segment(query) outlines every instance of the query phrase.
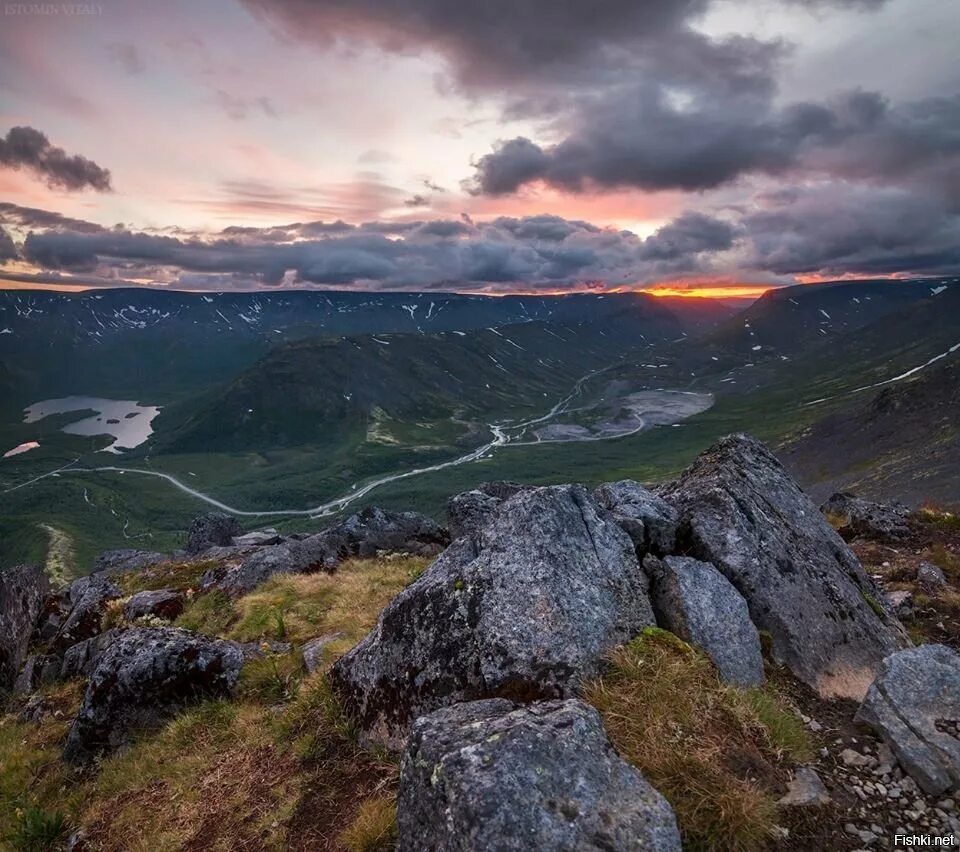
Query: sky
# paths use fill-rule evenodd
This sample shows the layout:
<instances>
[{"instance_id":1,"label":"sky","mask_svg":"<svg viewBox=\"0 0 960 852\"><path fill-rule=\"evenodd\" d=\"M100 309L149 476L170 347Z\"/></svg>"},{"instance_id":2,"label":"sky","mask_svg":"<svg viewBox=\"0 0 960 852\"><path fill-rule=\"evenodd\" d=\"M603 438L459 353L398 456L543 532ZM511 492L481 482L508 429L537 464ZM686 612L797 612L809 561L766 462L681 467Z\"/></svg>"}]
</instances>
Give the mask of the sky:
<instances>
[{"instance_id":1,"label":"sky","mask_svg":"<svg viewBox=\"0 0 960 852\"><path fill-rule=\"evenodd\" d=\"M104 0L98 3L5 3L0 15L0 286L148 286L200 290L300 287L502 293L640 289L722 295L805 281L960 274L960 0L484 0L468 4L437 0Z\"/></svg>"}]
</instances>

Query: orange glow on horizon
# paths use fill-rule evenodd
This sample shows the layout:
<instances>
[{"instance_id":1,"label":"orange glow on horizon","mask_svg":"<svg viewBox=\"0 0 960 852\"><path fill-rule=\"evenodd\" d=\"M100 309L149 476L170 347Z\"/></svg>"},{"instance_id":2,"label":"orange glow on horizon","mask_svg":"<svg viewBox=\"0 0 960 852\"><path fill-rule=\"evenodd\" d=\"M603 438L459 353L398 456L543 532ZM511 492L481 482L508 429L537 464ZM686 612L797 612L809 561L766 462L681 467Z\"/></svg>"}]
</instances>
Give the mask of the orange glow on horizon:
<instances>
[{"instance_id":1,"label":"orange glow on horizon","mask_svg":"<svg viewBox=\"0 0 960 852\"><path fill-rule=\"evenodd\" d=\"M663 284L640 291L656 297L697 298L735 299L758 298L775 287L763 284L726 284L685 286Z\"/></svg>"}]
</instances>

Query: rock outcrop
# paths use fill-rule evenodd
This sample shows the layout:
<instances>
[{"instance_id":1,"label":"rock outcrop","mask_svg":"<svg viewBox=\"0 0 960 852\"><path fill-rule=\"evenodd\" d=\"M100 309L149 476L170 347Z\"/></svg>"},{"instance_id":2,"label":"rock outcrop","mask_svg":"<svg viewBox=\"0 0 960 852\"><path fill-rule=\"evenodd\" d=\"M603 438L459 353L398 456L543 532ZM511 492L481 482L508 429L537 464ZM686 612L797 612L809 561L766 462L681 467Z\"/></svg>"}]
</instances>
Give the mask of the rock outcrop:
<instances>
[{"instance_id":1,"label":"rock outcrop","mask_svg":"<svg viewBox=\"0 0 960 852\"><path fill-rule=\"evenodd\" d=\"M922 562L918 568L917 573L916 580L922 591L931 596L936 596L943 592L947 585L947 581L943 570L937 566L929 562Z\"/></svg>"},{"instance_id":2,"label":"rock outcrop","mask_svg":"<svg viewBox=\"0 0 960 852\"><path fill-rule=\"evenodd\" d=\"M838 492L829 498L821 507L821 511L844 539L865 538L884 540L894 540L902 538L910 533L908 522L909 508L899 503L883 504L870 501L848 493Z\"/></svg>"},{"instance_id":3,"label":"rock outcrop","mask_svg":"<svg viewBox=\"0 0 960 852\"><path fill-rule=\"evenodd\" d=\"M459 539L440 556L426 572L387 606L373 631L356 647L339 660L330 673L334 684L370 738L394 746L401 744L413 719L436 708L462 701L497 696L521 700L572 696L581 679L596 674L604 654L655 622L647 595L648 585L628 536L606 516L583 487L570 485L526 490L506 501L479 535Z\"/></svg>"},{"instance_id":4,"label":"rock outcrop","mask_svg":"<svg viewBox=\"0 0 960 852\"><path fill-rule=\"evenodd\" d=\"M449 533L429 517L413 512L394 513L373 507L365 509L342 522L317 534L299 540L293 539L271 546L257 547L239 566L210 572L203 580L204 587L215 587L231 595L246 594L271 577L280 574L333 571L340 562L351 557L371 557L382 551L407 553L426 556L438 554L449 542Z\"/></svg>"},{"instance_id":5,"label":"rock outcrop","mask_svg":"<svg viewBox=\"0 0 960 852\"><path fill-rule=\"evenodd\" d=\"M640 559L648 553L660 555L672 553L675 548L678 517L675 509L660 497L631 479L604 484L595 489L594 496L600 505L611 513L616 521L631 536Z\"/></svg>"},{"instance_id":6,"label":"rock outcrop","mask_svg":"<svg viewBox=\"0 0 960 852\"><path fill-rule=\"evenodd\" d=\"M73 605L67 617L53 641L53 646L61 651L83 640L93 637L101 632L108 604L122 596L121 589L101 574L80 578L71 585L70 595Z\"/></svg>"},{"instance_id":7,"label":"rock outcrop","mask_svg":"<svg viewBox=\"0 0 960 852\"><path fill-rule=\"evenodd\" d=\"M0 690L9 689L13 684L24 661L30 639L39 618L50 584L39 566L21 565L0 571Z\"/></svg>"},{"instance_id":8,"label":"rock outcrop","mask_svg":"<svg viewBox=\"0 0 960 852\"><path fill-rule=\"evenodd\" d=\"M746 601L727 579L712 565L689 557L667 556L663 560L649 555L643 563L652 583L652 601L658 624L691 644L700 648L710 657L724 681L741 686L758 685L765 679L759 634L750 617Z\"/></svg>"},{"instance_id":9,"label":"rock outcrop","mask_svg":"<svg viewBox=\"0 0 960 852\"><path fill-rule=\"evenodd\" d=\"M679 540L684 552L715 565L746 599L755 627L770 634L773 657L825 697L862 698L876 674L883 658L909 643L900 625L884 604L886 598L866 574L856 557L763 444L747 435L734 435L721 439L660 494L680 512Z\"/></svg>"},{"instance_id":10,"label":"rock outcrop","mask_svg":"<svg viewBox=\"0 0 960 852\"><path fill-rule=\"evenodd\" d=\"M90 679L80 711L70 730L64 752L65 759L76 764L87 763L98 755L126 744L133 732L155 727L184 706L205 698L223 697L230 693L238 679L243 658L237 643L212 639L175 628L136 628L123 632L103 653Z\"/></svg>"},{"instance_id":11,"label":"rock outcrop","mask_svg":"<svg viewBox=\"0 0 960 852\"><path fill-rule=\"evenodd\" d=\"M618 756L605 735L598 712L579 700L541 702L520 708L505 700L494 699L456 705L417 719L402 765L398 804L399 849L403 852L418 850L627 850L681 850L681 842L673 812L667 802L637 771Z\"/></svg>"},{"instance_id":12,"label":"rock outcrop","mask_svg":"<svg viewBox=\"0 0 960 852\"><path fill-rule=\"evenodd\" d=\"M178 617L183 611L185 603L183 594L179 591L168 589L142 591L131 596L125 603L123 609L124 618L129 622L147 616L152 616L166 620L172 620Z\"/></svg>"},{"instance_id":13,"label":"rock outcrop","mask_svg":"<svg viewBox=\"0 0 960 852\"><path fill-rule=\"evenodd\" d=\"M528 487L516 483L503 481L493 481L479 485L474 489L460 493L449 500L447 506L448 525L450 534L453 539L468 535L475 535L487 524L501 503Z\"/></svg>"},{"instance_id":14,"label":"rock outcrop","mask_svg":"<svg viewBox=\"0 0 960 852\"><path fill-rule=\"evenodd\" d=\"M59 676L61 665L61 660L57 656L42 654L31 654L24 665L14 684L13 690L14 694L23 696L32 693L42 685L54 682Z\"/></svg>"},{"instance_id":15,"label":"rock outcrop","mask_svg":"<svg viewBox=\"0 0 960 852\"><path fill-rule=\"evenodd\" d=\"M168 556L155 552L132 549L116 549L101 553L94 561L94 573L101 573L113 575L140 570L169 560Z\"/></svg>"},{"instance_id":16,"label":"rock outcrop","mask_svg":"<svg viewBox=\"0 0 960 852\"><path fill-rule=\"evenodd\" d=\"M884 660L879 675L869 690L857 713L856 720L873 728L890 747L900 764L927 793L936 795L960 785L960 658L955 651L942 645L924 645L894 654Z\"/></svg>"},{"instance_id":17,"label":"rock outcrop","mask_svg":"<svg viewBox=\"0 0 960 852\"><path fill-rule=\"evenodd\" d=\"M232 544L233 538L242 534L242 527L234 517L221 513L207 513L194 519L188 531L187 541L184 549L189 556L198 555L213 546L228 546Z\"/></svg>"}]
</instances>

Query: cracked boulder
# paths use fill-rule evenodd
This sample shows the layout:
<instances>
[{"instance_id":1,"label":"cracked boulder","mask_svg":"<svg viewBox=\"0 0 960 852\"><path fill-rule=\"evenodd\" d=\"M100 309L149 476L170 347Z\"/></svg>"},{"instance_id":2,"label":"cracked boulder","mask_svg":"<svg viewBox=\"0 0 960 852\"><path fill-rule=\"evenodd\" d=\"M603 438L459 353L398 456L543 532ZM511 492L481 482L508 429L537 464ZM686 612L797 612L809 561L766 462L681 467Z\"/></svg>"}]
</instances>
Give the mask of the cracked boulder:
<instances>
[{"instance_id":1,"label":"cracked boulder","mask_svg":"<svg viewBox=\"0 0 960 852\"><path fill-rule=\"evenodd\" d=\"M600 508L582 486L567 485L526 490L507 500L477 536L457 539L422 576L387 605L373 631L331 668L332 681L370 739L395 747L401 745L414 718L437 708L462 701L498 696L524 701L573 696L581 680L597 674L604 654L654 623L645 575L639 566L631 540Z\"/></svg>"},{"instance_id":2,"label":"cracked boulder","mask_svg":"<svg viewBox=\"0 0 960 852\"><path fill-rule=\"evenodd\" d=\"M242 650L235 642L213 639L175 628L136 628L123 632L102 654L90 679L79 713L70 730L63 757L73 764L86 764L99 755L127 744L135 732L156 728L186 706L205 699L225 697L230 694L238 679L243 660Z\"/></svg>"},{"instance_id":3,"label":"cracked boulder","mask_svg":"<svg viewBox=\"0 0 960 852\"><path fill-rule=\"evenodd\" d=\"M879 675L869 690L856 715L856 720L869 726L880 735L893 752L901 766L926 793L935 795L960 786L960 655L944 645L924 645L894 654L884 660Z\"/></svg>"},{"instance_id":4,"label":"cracked boulder","mask_svg":"<svg viewBox=\"0 0 960 852\"><path fill-rule=\"evenodd\" d=\"M525 489L525 486L505 481L494 481L481 484L477 488L460 493L449 500L447 507L448 524L451 537L455 539L467 535L475 535L486 525L502 502Z\"/></svg>"},{"instance_id":5,"label":"cracked boulder","mask_svg":"<svg viewBox=\"0 0 960 852\"><path fill-rule=\"evenodd\" d=\"M746 601L727 579L712 565L689 557L668 556L661 560L649 555L643 563L652 583L652 601L658 624L693 645L702 649L716 666L722 680L740 686L758 685L765 679L759 634L750 617Z\"/></svg>"},{"instance_id":6,"label":"cracked boulder","mask_svg":"<svg viewBox=\"0 0 960 852\"><path fill-rule=\"evenodd\" d=\"M104 618L110 602L122 596L121 589L101 574L80 578L71 585L70 592L72 607L67 617L54 638L53 644L56 649L63 650L81 641L95 636L101 632Z\"/></svg>"},{"instance_id":7,"label":"cracked boulder","mask_svg":"<svg viewBox=\"0 0 960 852\"><path fill-rule=\"evenodd\" d=\"M717 567L747 601L753 624L770 635L773 657L823 696L861 699L878 672L882 659L908 644L907 636L886 603L884 595L865 572L854 554L765 446L750 436L741 434L725 437L707 450L676 481L660 492L680 513L678 543L684 552Z\"/></svg>"},{"instance_id":8,"label":"cracked boulder","mask_svg":"<svg viewBox=\"0 0 960 852\"><path fill-rule=\"evenodd\" d=\"M681 843L675 817L667 801L637 771L618 756L608 740L597 711L580 700L552 701L519 706L499 698L461 704L434 712L416 721L402 765L397 810L399 850L517 850L636 850L680 851Z\"/></svg>"},{"instance_id":9,"label":"cracked boulder","mask_svg":"<svg viewBox=\"0 0 960 852\"><path fill-rule=\"evenodd\" d=\"M39 618L49 590L49 583L42 569L32 565L21 565L0 571L0 690L9 689L16 679L25 658L29 642Z\"/></svg>"},{"instance_id":10,"label":"cracked boulder","mask_svg":"<svg viewBox=\"0 0 960 852\"><path fill-rule=\"evenodd\" d=\"M603 508L610 512L616 521L632 538L640 559L648 553L661 555L673 552L676 540L677 524L677 512L670 504L632 479L603 484L595 490L594 497Z\"/></svg>"}]
</instances>

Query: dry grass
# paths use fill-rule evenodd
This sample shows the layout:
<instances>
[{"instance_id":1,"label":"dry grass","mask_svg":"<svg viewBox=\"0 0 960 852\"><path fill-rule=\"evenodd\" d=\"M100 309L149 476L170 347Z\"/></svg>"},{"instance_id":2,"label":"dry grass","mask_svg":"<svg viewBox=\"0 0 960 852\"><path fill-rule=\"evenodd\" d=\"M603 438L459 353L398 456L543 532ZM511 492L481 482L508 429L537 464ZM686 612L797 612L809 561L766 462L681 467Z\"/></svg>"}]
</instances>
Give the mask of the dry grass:
<instances>
[{"instance_id":1,"label":"dry grass","mask_svg":"<svg viewBox=\"0 0 960 852\"><path fill-rule=\"evenodd\" d=\"M676 813L686 849L713 850L754 850L769 847L777 815L775 789L782 774L781 763L789 759L809 759L811 749L801 722L771 690L740 690L722 685L708 659L672 634L653 628L612 655L609 673L586 687L584 696L601 712L610 737L622 755L640 769L651 783L669 799Z\"/></svg>"},{"instance_id":2,"label":"dry grass","mask_svg":"<svg viewBox=\"0 0 960 852\"><path fill-rule=\"evenodd\" d=\"M217 560L201 560L195 561L164 563L125 573L112 579L119 586L125 595L132 595L140 591L166 588L180 590L195 589L199 587L202 576L209 570L218 565Z\"/></svg>"},{"instance_id":3,"label":"dry grass","mask_svg":"<svg viewBox=\"0 0 960 852\"><path fill-rule=\"evenodd\" d=\"M394 848L397 834L396 823L396 800L394 795L382 795L371 797L362 803L355 818L339 836L339 843L350 852L385 852Z\"/></svg>"}]
</instances>

